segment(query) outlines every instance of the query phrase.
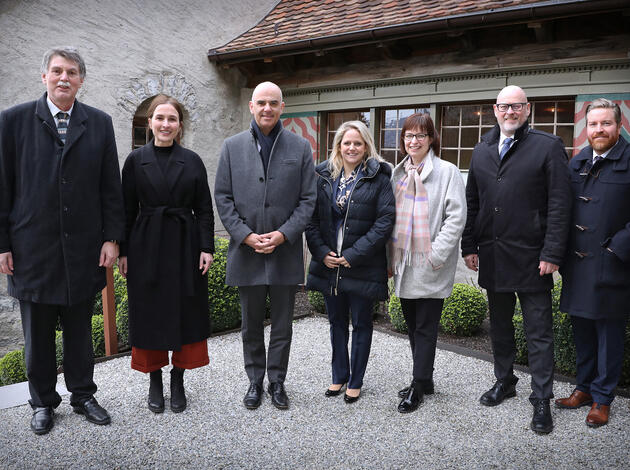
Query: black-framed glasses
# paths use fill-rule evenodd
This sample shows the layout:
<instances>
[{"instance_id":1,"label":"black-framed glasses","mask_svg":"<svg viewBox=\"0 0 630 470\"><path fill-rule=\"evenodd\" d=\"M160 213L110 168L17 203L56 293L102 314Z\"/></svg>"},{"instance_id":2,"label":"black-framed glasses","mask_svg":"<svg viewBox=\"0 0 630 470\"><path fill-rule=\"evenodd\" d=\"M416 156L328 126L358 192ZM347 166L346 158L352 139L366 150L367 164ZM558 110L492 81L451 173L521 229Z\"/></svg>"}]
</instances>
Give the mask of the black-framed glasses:
<instances>
[{"instance_id":1,"label":"black-framed glasses","mask_svg":"<svg viewBox=\"0 0 630 470\"><path fill-rule=\"evenodd\" d=\"M421 133L417 134L409 133L405 133L403 137L405 142L411 142L415 138L419 141L421 141L428 137L428 134Z\"/></svg>"},{"instance_id":2,"label":"black-framed glasses","mask_svg":"<svg viewBox=\"0 0 630 470\"><path fill-rule=\"evenodd\" d=\"M498 110L502 112L506 112L510 107L513 111L517 112L522 111L522 109L529 103L525 102L518 102L516 103L498 103L495 105Z\"/></svg>"}]
</instances>

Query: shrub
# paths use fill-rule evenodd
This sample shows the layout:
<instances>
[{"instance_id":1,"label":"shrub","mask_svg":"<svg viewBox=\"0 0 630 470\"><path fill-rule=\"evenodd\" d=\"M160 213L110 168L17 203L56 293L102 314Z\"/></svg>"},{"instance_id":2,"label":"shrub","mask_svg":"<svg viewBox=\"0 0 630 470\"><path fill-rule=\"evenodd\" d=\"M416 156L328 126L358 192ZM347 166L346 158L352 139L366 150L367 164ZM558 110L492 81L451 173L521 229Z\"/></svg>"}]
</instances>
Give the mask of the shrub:
<instances>
[{"instance_id":1,"label":"shrub","mask_svg":"<svg viewBox=\"0 0 630 470\"><path fill-rule=\"evenodd\" d=\"M309 290L307 296L308 294L308 299L310 304L316 312L321 314L325 314L326 312L325 304L323 295L321 292L313 290Z\"/></svg>"},{"instance_id":2,"label":"shrub","mask_svg":"<svg viewBox=\"0 0 630 470\"><path fill-rule=\"evenodd\" d=\"M128 306L128 299L126 291L120 301L116 306L116 324L118 345L120 349L129 347L129 329Z\"/></svg>"},{"instance_id":3,"label":"shrub","mask_svg":"<svg viewBox=\"0 0 630 470\"><path fill-rule=\"evenodd\" d=\"M241 319L241 315L238 288L233 286L228 286L225 284L228 241L221 238L215 238L215 251L213 263L208 273L208 291L210 311L210 316L213 332L222 331L235 328L240 325Z\"/></svg>"},{"instance_id":4,"label":"shrub","mask_svg":"<svg viewBox=\"0 0 630 470\"><path fill-rule=\"evenodd\" d=\"M400 300L396 295L391 294L388 306L388 310L390 321L393 327L398 331L402 333L407 333L408 329L402 310Z\"/></svg>"},{"instance_id":5,"label":"shrub","mask_svg":"<svg viewBox=\"0 0 630 470\"><path fill-rule=\"evenodd\" d=\"M113 271L114 277L114 293L116 309L123 300L127 294L127 287L126 280L119 271L117 265L114 265ZM103 313L102 295L100 291L96 296L95 301L93 308L93 315L102 315Z\"/></svg>"},{"instance_id":6,"label":"shrub","mask_svg":"<svg viewBox=\"0 0 630 470\"><path fill-rule=\"evenodd\" d=\"M94 354L95 357L105 356L105 343L103 315L97 316L96 315L92 317L92 339Z\"/></svg>"},{"instance_id":7,"label":"shrub","mask_svg":"<svg viewBox=\"0 0 630 470\"><path fill-rule=\"evenodd\" d=\"M486 317L488 309L486 298L480 290L473 286L466 284L458 283L454 285L451 295L445 299L440 322L441 329L446 333L463 336L470 336L478 331L483 321Z\"/></svg>"},{"instance_id":8,"label":"shrub","mask_svg":"<svg viewBox=\"0 0 630 470\"><path fill-rule=\"evenodd\" d=\"M27 380L26 373L26 369L24 355L24 349L13 351L8 353L0 359L0 386L9 385L15 383L22 382Z\"/></svg>"},{"instance_id":9,"label":"shrub","mask_svg":"<svg viewBox=\"0 0 630 470\"><path fill-rule=\"evenodd\" d=\"M56 331L55 343L56 349L56 364L57 368L61 367L63 364L63 335L62 331Z\"/></svg>"}]
</instances>

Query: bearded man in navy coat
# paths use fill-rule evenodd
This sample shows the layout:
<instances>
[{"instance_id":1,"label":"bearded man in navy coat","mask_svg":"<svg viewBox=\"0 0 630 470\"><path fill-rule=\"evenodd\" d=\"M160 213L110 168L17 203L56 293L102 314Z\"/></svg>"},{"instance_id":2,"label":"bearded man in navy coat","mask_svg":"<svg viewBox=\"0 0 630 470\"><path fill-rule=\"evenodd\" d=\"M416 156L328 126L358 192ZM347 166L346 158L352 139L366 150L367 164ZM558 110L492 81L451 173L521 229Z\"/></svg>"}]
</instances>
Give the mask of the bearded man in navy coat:
<instances>
[{"instance_id":1,"label":"bearded man in navy coat","mask_svg":"<svg viewBox=\"0 0 630 470\"><path fill-rule=\"evenodd\" d=\"M110 416L93 397L97 389L93 379L94 364L91 331L91 316L96 293L105 286L105 267L111 267L118 255L118 242L124 234L124 218L118 158L111 117L74 99L84 81L86 70L84 61L74 47L49 49L42 62L42 79L47 91L40 99L15 106L0 113L0 273L7 274L9 294L19 299L25 340L25 358L32 408L31 429L37 434L45 434L53 428L53 411L62 401L56 390L55 328L59 319L63 329L64 361L64 376L73 409L95 424L109 424Z\"/></svg>"},{"instance_id":2,"label":"bearded man in navy coat","mask_svg":"<svg viewBox=\"0 0 630 470\"><path fill-rule=\"evenodd\" d=\"M586 128L589 145L570 161L572 195L574 200L571 229L566 259L562 268L563 284L560 306L561 311L570 313L577 356L577 385L570 397L556 400L556 407L572 409L592 405L585 421L588 426L595 427L607 424L611 405L622 368L625 332L630 310L630 145L621 135L621 113L618 105L604 98L593 100L586 110Z\"/></svg>"}]
</instances>

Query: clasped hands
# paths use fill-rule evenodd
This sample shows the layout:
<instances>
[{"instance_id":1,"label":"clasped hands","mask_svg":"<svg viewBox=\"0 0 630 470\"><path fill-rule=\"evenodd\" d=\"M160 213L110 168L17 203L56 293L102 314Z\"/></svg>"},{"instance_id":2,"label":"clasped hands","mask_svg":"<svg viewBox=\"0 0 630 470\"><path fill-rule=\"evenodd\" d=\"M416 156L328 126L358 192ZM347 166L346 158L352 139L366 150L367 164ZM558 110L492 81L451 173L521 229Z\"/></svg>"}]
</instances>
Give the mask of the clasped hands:
<instances>
[{"instance_id":1,"label":"clasped hands","mask_svg":"<svg viewBox=\"0 0 630 470\"><path fill-rule=\"evenodd\" d=\"M539 275L542 276L558 271L559 267L558 265L548 262L544 261L540 261L538 267L539 271ZM469 254L464 257L465 264L469 270L478 271L479 261L477 254Z\"/></svg>"},{"instance_id":2,"label":"clasped hands","mask_svg":"<svg viewBox=\"0 0 630 470\"><path fill-rule=\"evenodd\" d=\"M265 254L269 254L273 252L277 246L283 243L286 239L283 233L278 230L263 234L250 233L245 239L244 243L254 249L256 253Z\"/></svg>"},{"instance_id":3,"label":"clasped hands","mask_svg":"<svg viewBox=\"0 0 630 470\"><path fill-rule=\"evenodd\" d=\"M342 266L347 268L351 267L349 262L342 256L337 256L336 252L330 251L324 258L323 263L329 268L333 269Z\"/></svg>"}]
</instances>

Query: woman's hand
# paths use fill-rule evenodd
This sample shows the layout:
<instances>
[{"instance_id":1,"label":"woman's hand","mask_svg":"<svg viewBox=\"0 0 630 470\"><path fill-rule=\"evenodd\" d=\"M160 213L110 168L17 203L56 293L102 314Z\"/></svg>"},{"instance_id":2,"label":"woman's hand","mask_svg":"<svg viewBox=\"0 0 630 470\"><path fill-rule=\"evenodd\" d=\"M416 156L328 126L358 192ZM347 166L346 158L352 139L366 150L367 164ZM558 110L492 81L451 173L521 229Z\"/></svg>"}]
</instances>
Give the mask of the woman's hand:
<instances>
[{"instance_id":1,"label":"woman's hand","mask_svg":"<svg viewBox=\"0 0 630 470\"><path fill-rule=\"evenodd\" d=\"M347 268L351 268L350 263L345 259L346 258L342 256L336 259L338 259L338 264L342 266Z\"/></svg>"},{"instance_id":2,"label":"woman's hand","mask_svg":"<svg viewBox=\"0 0 630 470\"><path fill-rule=\"evenodd\" d=\"M213 256L211 253L201 252L200 251L199 268L202 272L201 275L205 275L209 269L213 261Z\"/></svg>"},{"instance_id":3,"label":"woman's hand","mask_svg":"<svg viewBox=\"0 0 630 470\"><path fill-rule=\"evenodd\" d=\"M127 261L127 257L125 256L121 256L118 260L118 266L120 274L126 279L127 277L127 268L128 270Z\"/></svg>"},{"instance_id":4,"label":"woman's hand","mask_svg":"<svg viewBox=\"0 0 630 470\"><path fill-rule=\"evenodd\" d=\"M324 263L326 267L333 269L338 267L339 263L339 259L336 254L335 252L331 251L324 257L323 263Z\"/></svg>"}]
</instances>

